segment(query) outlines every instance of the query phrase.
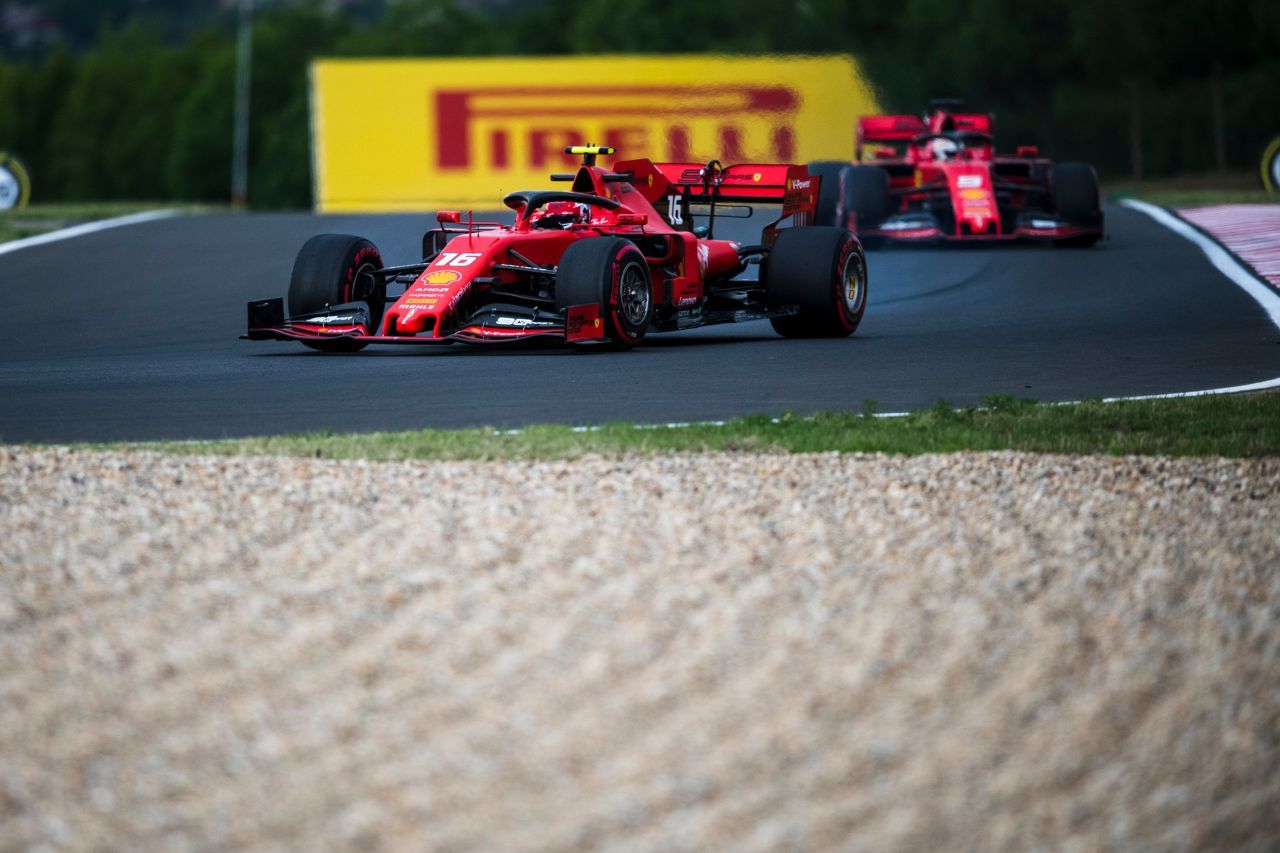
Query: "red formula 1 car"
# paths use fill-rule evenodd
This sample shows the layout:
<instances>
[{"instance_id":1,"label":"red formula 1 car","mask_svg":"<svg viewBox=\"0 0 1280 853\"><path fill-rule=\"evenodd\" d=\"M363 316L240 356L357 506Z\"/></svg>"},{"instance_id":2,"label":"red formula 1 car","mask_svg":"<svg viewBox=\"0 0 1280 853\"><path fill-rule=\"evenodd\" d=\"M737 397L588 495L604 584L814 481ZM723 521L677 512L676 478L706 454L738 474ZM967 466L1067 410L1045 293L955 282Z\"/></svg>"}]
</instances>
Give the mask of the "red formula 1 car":
<instances>
[{"instance_id":1,"label":"red formula 1 car","mask_svg":"<svg viewBox=\"0 0 1280 853\"><path fill-rule=\"evenodd\" d=\"M1090 246L1104 234L1096 172L1086 163L1054 163L1040 156L1035 146L1019 146L1014 155L996 155L993 115L957 111L959 101L935 100L924 119L910 115L865 116L858 122L856 164L826 162L810 164L810 171L824 180L816 221L854 229L862 239L877 238L904 241L1033 239L1071 246Z\"/></svg>"},{"instance_id":2,"label":"red formula 1 car","mask_svg":"<svg viewBox=\"0 0 1280 853\"><path fill-rule=\"evenodd\" d=\"M612 172L596 165L596 155L614 153L610 148L579 146L565 152L584 156L578 172L551 177L572 184L569 191L524 191L508 194L503 202L517 213L514 225L474 222L454 211L436 214L440 227L424 234L422 260L402 266L386 266L373 243L350 235L320 235L306 242L297 257L288 291L288 318L281 298L249 302L247 339L296 340L319 350L352 351L371 343L395 344L486 343L548 338L574 344L627 350L649 332L682 330L704 325L768 318L783 336L847 336L856 329L866 308L867 283L865 259L858 239L844 228L811 226L820 184L802 165L654 163L644 159L617 162ZM781 203L781 215L763 228L760 244L748 245L712 237L716 216L741 215L748 203ZM693 226L693 208L706 218L706 225ZM742 275L754 264L760 267L758 280ZM404 285L402 295L387 296L389 286ZM777 227L787 217L797 227Z\"/></svg>"}]
</instances>

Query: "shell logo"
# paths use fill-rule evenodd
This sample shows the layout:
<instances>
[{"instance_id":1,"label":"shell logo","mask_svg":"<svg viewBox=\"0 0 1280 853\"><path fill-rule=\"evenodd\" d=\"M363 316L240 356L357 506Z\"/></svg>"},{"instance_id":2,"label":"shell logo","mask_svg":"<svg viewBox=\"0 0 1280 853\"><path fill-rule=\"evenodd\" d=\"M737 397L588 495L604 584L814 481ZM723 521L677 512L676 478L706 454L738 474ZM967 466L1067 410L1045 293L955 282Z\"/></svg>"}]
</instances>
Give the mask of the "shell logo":
<instances>
[{"instance_id":1,"label":"shell logo","mask_svg":"<svg viewBox=\"0 0 1280 853\"><path fill-rule=\"evenodd\" d=\"M462 276L454 270L436 270L426 274L425 278L425 282L431 284L449 284L458 281Z\"/></svg>"},{"instance_id":2,"label":"shell logo","mask_svg":"<svg viewBox=\"0 0 1280 853\"><path fill-rule=\"evenodd\" d=\"M757 172L753 174L753 181L759 183L762 179L762 173Z\"/></svg>"}]
</instances>

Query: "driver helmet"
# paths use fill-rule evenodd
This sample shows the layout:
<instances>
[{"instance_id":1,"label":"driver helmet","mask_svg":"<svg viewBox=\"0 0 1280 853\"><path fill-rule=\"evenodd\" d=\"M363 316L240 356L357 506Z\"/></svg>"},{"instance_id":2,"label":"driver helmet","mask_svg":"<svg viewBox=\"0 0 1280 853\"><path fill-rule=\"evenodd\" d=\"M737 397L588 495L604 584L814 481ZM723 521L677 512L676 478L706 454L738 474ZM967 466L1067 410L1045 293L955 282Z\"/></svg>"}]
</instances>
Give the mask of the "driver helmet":
<instances>
[{"instance_id":1,"label":"driver helmet","mask_svg":"<svg viewBox=\"0 0 1280 853\"><path fill-rule=\"evenodd\" d=\"M929 144L931 154L935 160L952 160L956 158L959 152L960 147L956 141L945 138L938 138L931 141Z\"/></svg>"},{"instance_id":2,"label":"driver helmet","mask_svg":"<svg viewBox=\"0 0 1280 853\"><path fill-rule=\"evenodd\" d=\"M571 201L555 201L548 203L539 210L534 212L530 218L530 222L534 227L543 228L567 228L575 224L587 224L590 220L589 205Z\"/></svg>"}]
</instances>

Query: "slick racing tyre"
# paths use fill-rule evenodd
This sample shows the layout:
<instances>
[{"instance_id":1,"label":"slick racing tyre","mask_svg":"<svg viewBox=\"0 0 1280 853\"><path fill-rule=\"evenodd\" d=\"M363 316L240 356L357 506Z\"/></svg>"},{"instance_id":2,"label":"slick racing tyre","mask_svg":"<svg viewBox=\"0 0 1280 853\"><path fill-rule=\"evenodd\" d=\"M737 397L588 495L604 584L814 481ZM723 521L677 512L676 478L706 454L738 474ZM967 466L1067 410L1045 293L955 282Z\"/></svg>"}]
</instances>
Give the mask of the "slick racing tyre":
<instances>
[{"instance_id":1,"label":"slick racing tyre","mask_svg":"<svg viewBox=\"0 0 1280 853\"><path fill-rule=\"evenodd\" d=\"M323 234L310 238L298 253L291 276L287 300L289 317L326 310L330 306L356 301L368 301L371 325L370 334L376 334L384 309L385 284L372 273L384 266L377 248L369 240L351 235ZM332 341L305 341L306 346L323 351L348 352L361 349L367 344L351 339L340 339Z\"/></svg>"},{"instance_id":2,"label":"slick racing tyre","mask_svg":"<svg viewBox=\"0 0 1280 853\"><path fill-rule=\"evenodd\" d=\"M762 277L770 309L798 306L798 314L771 318L774 330L786 337L844 337L853 333L862 319L867 303L867 281L865 257L860 244L852 233L842 228L816 226L780 230L766 261Z\"/></svg>"},{"instance_id":3,"label":"slick racing tyre","mask_svg":"<svg viewBox=\"0 0 1280 853\"><path fill-rule=\"evenodd\" d=\"M1280 192L1280 136L1270 142L1263 154L1260 173L1263 187L1270 192Z\"/></svg>"},{"instance_id":4,"label":"slick racing tyre","mask_svg":"<svg viewBox=\"0 0 1280 853\"><path fill-rule=\"evenodd\" d=\"M846 220L835 224L841 227L850 227L859 231L876 227L891 213L891 203L888 172L873 166L850 166L845 169L841 180L843 191L841 207Z\"/></svg>"},{"instance_id":5,"label":"slick racing tyre","mask_svg":"<svg viewBox=\"0 0 1280 853\"><path fill-rule=\"evenodd\" d=\"M650 324L653 314L652 286L647 262L635 244L622 237L583 238L566 248L558 268L555 289L557 308L562 311L577 305L598 305L607 348L619 350L631 349L642 339Z\"/></svg>"},{"instance_id":6,"label":"slick racing tyre","mask_svg":"<svg viewBox=\"0 0 1280 853\"><path fill-rule=\"evenodd\" d=\"M1073 224L1101 228L1102 219L1097 178L1093 167L1085 163L1060 163L1052 166L1050 172L1050 185L1053 204L1060 217ZM1087 247L1097 242L1099 235L1095 234L1055 241L1059 246Z\"/></svg>"},{"instance_id":7,"label":"slick racing tyre","mask_svg":"<svg viewBox=\"0 0 1280 853\"><path fill-rule=\"evenodd\" d=\"M811 176L818 176L821 180L818 200L813 225L833 226L838 225L838 221L840 202L841 172L849 167L848 162L836 161L822 161L807 164L808 171Z\"/></svg>"}]
</instances>

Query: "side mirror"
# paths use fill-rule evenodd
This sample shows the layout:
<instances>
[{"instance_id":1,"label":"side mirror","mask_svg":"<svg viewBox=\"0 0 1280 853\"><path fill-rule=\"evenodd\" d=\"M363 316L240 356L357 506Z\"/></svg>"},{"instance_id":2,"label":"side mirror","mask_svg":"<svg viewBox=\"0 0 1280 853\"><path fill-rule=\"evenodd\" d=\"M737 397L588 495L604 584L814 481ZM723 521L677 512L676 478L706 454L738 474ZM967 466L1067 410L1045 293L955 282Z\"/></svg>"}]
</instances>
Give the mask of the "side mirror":
<instances>
[{"instance_id":1,"label":"side mirror","mask_svg":"<svg viewBox=\"0 0 1280 853\"><path fill-rule=\"evenodd\" d=\"M1039 156L1038 146L1017 146L1017 156L1020 157L1034 158Z\"/></svg>"},{"instance_id":2,"label":"side mirror","mask_svg":"<svg viewBox=\"0 0 1280 853\"><path fill-rule=\"evenodd\" d=\"M437 222L442 223L461 223L461 215L459 211L439 211L436 216Z\"/></svg>"},{"instance_id":3,"label":"side mirror","mask_svg":"<svg viewBox=\"0 0 1280 853\"><path fill-rule=\"evenodd\" d=\"M623 214L619 214L616 222L620 225L644 225L648 223L648 218L647 214L641 213L627 213Z\"/></svg>"}]
</instances>

